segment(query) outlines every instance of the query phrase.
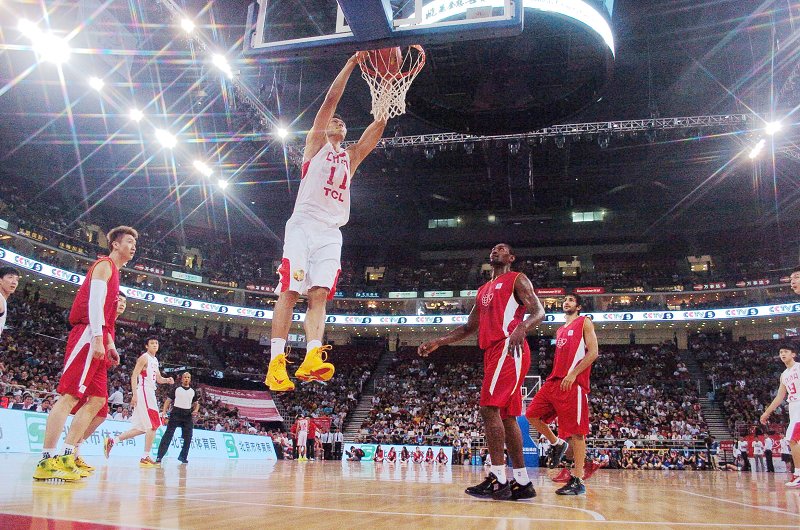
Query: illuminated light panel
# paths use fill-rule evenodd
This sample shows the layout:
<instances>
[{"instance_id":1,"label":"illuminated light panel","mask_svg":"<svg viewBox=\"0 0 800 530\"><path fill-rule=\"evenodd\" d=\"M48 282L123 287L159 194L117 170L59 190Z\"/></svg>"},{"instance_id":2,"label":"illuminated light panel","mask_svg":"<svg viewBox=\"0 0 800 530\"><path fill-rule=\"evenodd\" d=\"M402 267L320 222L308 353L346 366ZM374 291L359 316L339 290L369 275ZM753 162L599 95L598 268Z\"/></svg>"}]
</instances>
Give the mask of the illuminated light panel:
<instances>
[{"instance_id":1,"label":"illuminated light panel","mask_svg":"<svg viewBox=\"0 0 800 530\"><path fill-rule=\"evenodd\" d=\"M276 135L281 139L286 139L289 134L288 130L284 127L278 127L276 130Z\"/></svg>"},{"instance_id":2,"label":"illuminated light panel","mask_svg":"<svg viewBox=\"0 0 800 530\"><path fill-rule=\"evenodd\" d=\"M180 22L180 25L184 32L188 33L186 34L191 34L194 30L195 29L195 25L193 21L187 18L183 18Z\"/></svg>"},{"instance_id":3,"label":"illuminated light panel","mask_svg":"<svg viewBox=\"0 0 800 530\"><path fill-rule=\"evenodd\" d=\"M91 88L99 92L103 89L105 85L104 81L100 78L95 76L93 76L89 78L88 83Z\"/></svg>"},{"instance_id":4,"label":"illuminated light panel","mask_svg":"<svg viewBox=\"0 0 800 530\"><path fill-rule=\"evenodd\" d=\"M756 159L759 155L765 146L766 140L762 138L758 142L752 149L749 155L749 159Z\"/></svg>"},{"instance_id":5,"label":"illuminated light panel","mask_svg":"<svg viewBox=\"0 0 800 530\"><path fill-rule=\"evenodd\" d=\"M142 111L136 108L134 108L129 111L129 117L132 121L139 122L143 119L144 115Z\"/></svg>"},{"instance_id":6,"label":"illuminated light panel","mask_svg":"<svg viewBox=\"0 0 800 530\"><path fill-rule=\"evenodd\" d=\"M177 141L176 137L169 132L163 129L156 129L154 133L156 138L163 147L168 149L172 149L177 145Z\"/></svg>"},{"instance_id":7,"label":"illuminated light panel","mask_svg":"<svg viewBox=\"0 0 800 530\"><path fill-rule=\"evenodd\" d=\"M780 121L771 122L766 124L765 130L766 134L771 136L779 132L783 129L783 125Z\"/></svg>"},{"instance_id":8,"label":"illuminated light panel","mask_svg":"<svg viewBox=\"0 0 800 530\"><path fill-rule=\"evenodd\" d=\"M559 14L578 21L586 25L599 35L615 56L615 46L613 32L608 22L598 10L582 0L523 0L523 8ZM466 14L468 8L484 7L499 8L505 6L507 0L475 0L468 3L464 2L458 5L452 0L437 0L424 6L424 11L422 19L422 24L433 24L455 16ZM409 18L414 19L417 14L412 14ZM424 16L428 13L434 13L429 16Z\"/></svg>"},{"instance_id":9,"label":"illuminated light panel","mask_svg":"<svg viewBox=\"0 0 800 530\"><path fill-rule=\"evenodd\" d=\"M217 183L222 190L224 190L228 187L229 183L229 182L223 179L218 179Z\"/></svg>"},{"instance_id":10,"label":"illuminated light panel","mask_svg":"<svg viewBox=\"0 0 800 530\"><path fill-rule=\"evenodd\" d=\"M209 166L203 162L199 160L194 160L193 165L198 172L207 178L211 176L213 172Z\"/></svg>"},{"instance_id":11,"label":"illuminated light panel","mask_svg":"<svg viewBox=\"0 0 800 530\"><path fill-rule=\"evenodd\" d=\"M219 54L214 54L212 57L212 63L229 78L233 79L233 74L230 65L227 60L223 55Z\"/></svg>"}]
</instances>

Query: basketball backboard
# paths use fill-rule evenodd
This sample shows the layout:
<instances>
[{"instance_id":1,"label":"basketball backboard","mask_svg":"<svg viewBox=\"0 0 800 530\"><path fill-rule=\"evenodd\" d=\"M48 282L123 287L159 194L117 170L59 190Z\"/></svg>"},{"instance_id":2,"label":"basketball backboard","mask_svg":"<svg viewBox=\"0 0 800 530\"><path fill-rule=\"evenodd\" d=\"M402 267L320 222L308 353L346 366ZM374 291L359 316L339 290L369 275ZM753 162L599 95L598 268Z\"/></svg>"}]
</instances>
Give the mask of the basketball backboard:
<instances>
[{"instance_id":1,"label":"basketball backboard","mask_svg":"<svg viewBox=\"0 0 800 530\"><path fill-rule=\"evenodd\" d=\"M329 53L344 53L398 46L437 44L449 42L510 37L523 33L523 0L337 0L258 0L249 7L244 47L245 53L271 57L311 56Z\"/></svg>"}]
</instances>

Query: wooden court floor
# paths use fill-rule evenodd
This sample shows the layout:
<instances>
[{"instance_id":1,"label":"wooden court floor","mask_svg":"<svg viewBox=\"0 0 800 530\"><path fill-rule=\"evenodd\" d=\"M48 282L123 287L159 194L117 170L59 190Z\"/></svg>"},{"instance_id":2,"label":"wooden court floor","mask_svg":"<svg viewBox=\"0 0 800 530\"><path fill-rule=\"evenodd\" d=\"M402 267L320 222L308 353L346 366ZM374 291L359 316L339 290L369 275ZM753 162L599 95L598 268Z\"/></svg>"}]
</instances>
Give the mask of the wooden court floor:
<instances>
[{"instance_id":1,"label":"wooden court floor","mask_svg":"<svg viewBox=\"0 0 800 530\"><path fill-rule=\"evenodd\" d=\"M448 469L429 466L326 462L279 462L274 464L194 459L187 467L168 460L162 469L141 469L133 458L91 459L98 468L93 476L75 484L36 483L30 477L36 459L34 455L0 454L0 529L20 528L65 529L115 527L142 528L309 528L371 528L456 528L461 529L600 528L800 528L800 491L785 489L785 473L609 471L601 470L587 483L588 495L581 497L556 497L556 485L550 481L546 470L530 470L539 496L528 502L504 502L474 499L463 494L464 487L481 480L485 470L459 466Z\"/></svg>"}]
</instances>

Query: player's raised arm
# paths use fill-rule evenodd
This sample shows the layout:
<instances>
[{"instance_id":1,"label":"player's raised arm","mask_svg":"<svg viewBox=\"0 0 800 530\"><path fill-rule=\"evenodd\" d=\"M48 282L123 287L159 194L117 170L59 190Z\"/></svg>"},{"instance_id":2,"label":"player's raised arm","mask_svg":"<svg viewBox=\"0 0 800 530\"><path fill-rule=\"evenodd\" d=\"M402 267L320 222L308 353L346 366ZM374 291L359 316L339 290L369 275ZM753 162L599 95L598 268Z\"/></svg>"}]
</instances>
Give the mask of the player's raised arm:
<instances>
[{"instance_id":1,"label":"player's raised arm","mask_svg":"<svg viewBox=\"0 0 800 530\"><path fill-rule=\"evenodd\" d=\"M771 403L760 417L760 423L766 425L769 417L774 411L775 409L779 407L786 397L787 395L787 390L785 385L781 383L775 397Z\"/></svg>"},{"instance_id":2,"label":"player's raised arm","mask_svg":"<svg viewBox=\"0 0 800 530\"><path fill-rule=\"evenodd\" d=\"M383 135L387 122L383 120L376 120L366 128L358 142L347 149L350 156L350 168L351 182L357 168L364 159L373 151Z\"/></svg>"},{"instance_id":3,"label":"player's raised arm","mask_svg":"<svg viewBox=\"0 0 800 530\"><path fill-rule=\"evenodd\" d=\"M336 109L345 89L350 76L355 67L357 66L359 54L353 54L348 60L331 85L319 110L318 111L313 124L307 135L304 154L304 161L311 160L318 151L324 146L327 141L326 130L335 113Z\"/></svg>"},{"instance_id":4,"label":"player's raised arm","mask_svg":"<svg viewBox=\"0 0 800 530\"><path fill-rule=\"evenodd\" d=\"M112 271L110 263L104 260L99 262L92 269L85 281L90 282L90 286L88 306L89 325L92 337L91 342L92 355L96 360L105 357L105 347L103 333L103 328L105 324L104 306L107 294L108 287L108 283L112 275Z\"/></svg>"},{"instance_id":5,"label":"player's raised arm","mask_svg":"<svg viewBox=\"0 0 800 530\"><path fill-rule=\"evenodd\" d=\"M544 309L541 304L528 277L525 274L519 273L516 278L514 288L514 295L518 302L525 307L526 312L529 316L516 327L509 337L508 355L522 355L525 338L529 330L537 326L544 318L545 314Z\"/></svg>"},{"instance_id":6,"label":"player's raised arm","mask_svg":"<svg viewBox=\"0 0 800 530\"><path fill-rule=\"evenodd\" d=\"M418 348L418 354L424 358L440 347L446 345L457 342L477 332L479 328L480 320L479 313L474 306L469 315L467 322L446 335L428 342L421 344Z\"/></svg>"}]
</instances>

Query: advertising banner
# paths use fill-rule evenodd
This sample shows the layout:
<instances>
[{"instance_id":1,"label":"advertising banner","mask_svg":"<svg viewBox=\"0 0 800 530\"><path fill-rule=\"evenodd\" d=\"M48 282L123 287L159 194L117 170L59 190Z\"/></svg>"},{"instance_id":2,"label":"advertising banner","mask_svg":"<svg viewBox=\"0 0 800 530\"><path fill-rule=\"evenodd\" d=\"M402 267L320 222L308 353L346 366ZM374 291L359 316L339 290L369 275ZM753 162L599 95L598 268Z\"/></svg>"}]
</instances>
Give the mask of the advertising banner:
<instances>
[{"instance_id":1,"label":"advertising banner","mask_svg":"<svg viewBox=\"0 0 800 530\"><path fill-rule=\"evenodd\" d=\"M454 296L454 292L451 290L439 290L435 291L424 291L423 296L425 298L451 298Z\"/></svg>"},{"instance_id":2,"label":"advertising banner","mask_svg":"<svg viewBox=\"0 0 800 530\"><path fill-rule=\"evenodd\" d=\"M279 413L269 391L260 391L233 389L216 387L208 385L199 385L205 395L212 400L219 400L228 406L237 408L239 411L239 416L248 418L257 421L276 421L281 422L284 420Z\"/></svg>"},{"instance_id":3,"label":"advertising banner","mask_svg":"<svg viewBox=\"0 0 800 530\"><path fill-rule=\"evenodd\" d=\"M429 448L433 451L434 458L439 454L441 449L447 457L446 465L450 466L452 462L452 456L453 446L435 446L421 445L417 446L407 445L379 444L364 444L350 443L344 442L342 460L346 461L348 458L347 453L352 451L354 447L364 450L365 456L360 460L363 462L370 461L374 461L375 452L379 445L384 452L384 459L393 447L397 454L397 462L400 462L400 456L404 446L410 454L418 448L423 452L423 459ZM413 460L409 459L409 462L414 463Z\"/></svg>"},{"instance_id":4,"label":"advertising banner","mask_svg":"<svg viewBox=\"0 0 800 530\"><path fill-rule=\"evenodd\" d=\"M277 460L271 438L264 436L247 435L194 429L190 451L190 458L204 458ZM0 409L0 452L13 453L40 453L43 448L47 414L17 410ZM130 429L132 423L107 419L81 446L82 456L103 456L103 441L106 436L116 436ZM141 457L144 451L144 435L114 445L114 455ZM167 453L167 457L177 458L183 445L182 437L175 435ZM156 457L157 450L165 429L161 427L157 432L151 452L152 458ZM59 446L63 445L66 433L72 420L70 415L59 442Z\"/></svg>"},{"instance_id":5,"label":"advertising banner","mask_svg":"<svg viewBox=\"0 0 800 530\"><path fill-rule=\"evenodd\" d=\"M691 321L739 318L769 317L800 314L800 302L759 306L681 311L612 312L587 314L596 322L640 322L673 320L678 321ZM150 292L130 287L121 286L121 290L131 299L140 300L157 304L188 309L201 312L268 320L272 319L273 312L269 310L225 305ZM326 315L326 324L375 326L398 325L408 326L421 325L461 325L467 321L469 315ZM0 261L61 281L80 285L86 277L17 254L0 246ZM545 316L545 324L564 323L564 313L550 313ZM700 284L692 286L696 290L721 289L727 287L724 282L712 284ZM603 287L585 287L575 290L580 294L603 294ZM537 294L544 297L551 292L563 294L563 289L537 289ZM304 313L294 313L291 320L296 323L304 322ZM368 297L367 293L378 297L378 293L361 292L361 297Z\"/></svg>"},{"instance_id":6,"label":"advertising banner","mask_svg":"<svg viewBox=\"0 0 800 530\"><path fill-rule=\"evenodd\" d=\"M536 288L534 293L538 296L560 296L566 294L566 288Z\"/></svg>"},{"instance_id":7,"label":"advertising banner","mask_svg":"<svg viewBox=\"0 0 800 530\"><path fill-rule=\"evenodd\" d=\"M412 299L418 296L416 291L393 291L388 293L388 298L393 299Z\"/></svg>"}]
</instances>

